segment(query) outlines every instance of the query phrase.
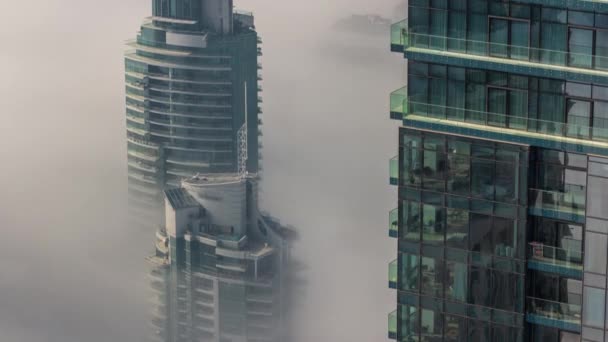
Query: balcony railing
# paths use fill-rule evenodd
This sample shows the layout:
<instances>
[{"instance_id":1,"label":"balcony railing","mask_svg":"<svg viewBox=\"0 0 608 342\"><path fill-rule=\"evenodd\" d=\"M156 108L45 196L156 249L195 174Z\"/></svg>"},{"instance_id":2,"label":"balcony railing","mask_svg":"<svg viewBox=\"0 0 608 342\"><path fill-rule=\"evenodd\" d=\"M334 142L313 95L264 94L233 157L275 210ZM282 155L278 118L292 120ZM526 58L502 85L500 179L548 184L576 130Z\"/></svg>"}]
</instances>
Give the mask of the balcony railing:
<instances>
[{"instance_id":1,"label":"balcony railing","mask_svg":"<svg viewBox=\"0 0 608 342\"><path fill-rule=\"evenodd\" d=\"M388 316L388 338L391 339L396 340L397 338L397 311L392 311Z\"/></svg>"},{"instance_id":2,"label":"balcony railing","mask_svg":"<svg viewBox=\"0 0 608 342\"><path fill-rule=\"evenodd\" d=\"M396 208L389 212L389 236L392 237L397 238L398 236L398 208Z\"/></svg>"},{"instance_id":3,"label":"balcony railing","mask_svg":"<svg viewBox=\"0 0 608 342\"><path fill-rule=\"evenodd\" d=\"M397 287L397 282L398 266L398 262L399 261L395 260L390 263L388 268L389 272L388 274L389 280L389 288L394 289L398 288Z\"/></svg>"},{"instance_id":4,"label":"balcony railing","mask_svg":"<svg viewBox=\"0 0 608 342\"><path fill-rule=\"evenodd\" d=\"M567 330L574 331L580 331L581 317L581 305L557 302L529 297L528 299L527 320L531 323L543 325Z\"/></svg>"},{"instance_id":5,"label":"balcony railing","mask_svg":"<svg viewBox=\"0 0 608 342\"><path fill-rule=\"evenodd\" d=\"M569 45L570 51L539 48L531 47L527 45L508 44L451 37L446 36L412 32L409 27L407 19L391 25L391 51L403 51L408 48L417 48L488 57L558 66L587 69L608 70L608 49L595 49L595 53L592 53L592 46L584 45Z\"/></svg>"},{"instance_id":6,"label":"balcony railing","mask_svg":"<svg viewBox=\"0 0 608 342\"><path fill-rule=\"evenodd\" d=\"M409 113L408 104L408 90L407 86L399 89L390 94L390 115L391 119L403 120L404 113Z\"/></svg>"},{"instance_id":7,"label":"balcony railing","mask_svg":"<svg viewBox=\"0 0 608 342\"><path fill-rule=\"evenodd\" d=\"M399 181L399 156L395 156L390 160L389 165L389 180L391 185L398 185Z\"/></svg>"},{"instance_id":8,"label":"balcony railing","mask_svg":"<svg viewBox=\"0 0 608 342\"><path fill-rule=\"evenodd\" d=\"M411 115L414 115L441 120L450 120L455 126L459 123L489 126L499 129L509 129L502 132L513 134L507 130L523 131L561 137L608 142L608 120L605 127L593 127L571 123L563 123L552 121L528 118L526 113L505 114L474 110L458 107L447 106L439 103L446 102L446 98L437 98L421 99L416 96L405 96L406 88L402 88L391 94L391 118L398 119L404 119Z\"/></svg>"},{"instance_id":9,"label":"balcony railing","mask_svg":"<svg viewBox=\"0 0 608 342\"><path fill-rule=\"evenodd\" d=\"M579 278L582 276L583 264L583 254L579 246L579 249L571 248L562 248L546 245L536 242L532 242L528 244L529 268L547 272L558 273L566 276Z\"/></svg>"},{"instance_id":10,"label":"balcony railing","mask_svg":"<svg viewBox=\"0 0 608 342\"><path fill-rule=\"evenodd\" d=\"M586 199L585 190L583 189L577 191L563 192L549 191L537 189L530 189L530 206L532 210L541 211L541 216L545 216L543 212L547 211L560 213L572 216L573 215L581 217L585 216Z\"/></svg>"},{"instance_id":11,"label":"balcony railing","mask_svg":"<svg viewBox=\"0 0 608 342\"><path fill-rule=\"evenodd\" d=\"M399 22L395 23L391 26L391 50L397 52L402 52L406 44L407 39L408 27L408 20L406 19Z\"/></svg>"}]
</instances>

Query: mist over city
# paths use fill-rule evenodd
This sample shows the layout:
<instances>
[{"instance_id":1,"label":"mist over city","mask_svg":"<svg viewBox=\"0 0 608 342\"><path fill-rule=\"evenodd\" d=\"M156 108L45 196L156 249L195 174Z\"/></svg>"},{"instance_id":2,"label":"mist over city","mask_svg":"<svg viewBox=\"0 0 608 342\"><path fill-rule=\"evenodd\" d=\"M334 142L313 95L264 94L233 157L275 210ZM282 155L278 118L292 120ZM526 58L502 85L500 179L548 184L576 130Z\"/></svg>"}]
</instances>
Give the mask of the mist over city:
<instances>
[{"instance_id":1,"label":"mist over city","mask_svg":"<svg viewBox=\"0 0 608 342\"><path fill-rule=\"evenodd\" d=\"M7 2L0 16L0 230L0 342L309 342L313 341L488 342L608 342L608 0L329 0L289 1L263 0L49 0Z\"/></svg>"},{"instance_id":2,"label":"mist over city","mask_svg":"<svg viewBox=\"0 0 608 342\"><path fill-rule=\"evenodd\" d=\"M154 253L154 227L147 229L130 225L127 216L127 178L125 130L125 41L134 38L143 19L151 15L150 0L90 1L52 0L6 4L0 23L2 76L0 102L2 110L0 206L0 340L8 342L66 342L147 341L153 329L149 323L152 308L147 257ZM289 308L291 341L365 341L386 339L387 313L395 309L395 292L387 288L387 264L396 257L396 243L387 237L388 212L395 207L395 190L388 185L388 160L397 154L396 122L388 120L388 94L405 83L405 61L389 49L389 24L405 17L405 5L397 1L305 1L237 0L234 7L254 12L256 31L262 36L263 156L260 189L260 209L295 229L299 237L293 247L297 285ZM376 15L386 20L377 27L351 19L353 15Z\"/></svg>"}]
</instances>

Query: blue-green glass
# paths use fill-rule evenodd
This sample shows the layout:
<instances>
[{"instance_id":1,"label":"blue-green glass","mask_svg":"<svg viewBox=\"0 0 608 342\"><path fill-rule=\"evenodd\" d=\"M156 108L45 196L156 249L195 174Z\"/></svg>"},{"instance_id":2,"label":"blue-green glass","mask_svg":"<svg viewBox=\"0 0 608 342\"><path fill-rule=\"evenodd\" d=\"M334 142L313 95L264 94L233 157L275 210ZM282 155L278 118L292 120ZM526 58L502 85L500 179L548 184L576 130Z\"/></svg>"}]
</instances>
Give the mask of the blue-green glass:
<instances>
[{"instance_id":1,"label":"blue-green glass","mask_svg":"<svg viewBox=\"0 0 608 342\"><path fill-rule=\"evenodd\" d=\"M443 324L444 316L439 312L434 311L426 309L421 309L421 329L420 342L433 342L438 340L436 339L440 339L443 334Z\"/></svg>"},{"instance_id":2,"label":"blue-green glass","mask_svg":"<svg viewBox=\"0 0 608 342\"><path fill-rule=\"evenodd\" d=\"M426 204L423 204L423 231L422 235L424 243L428 244L441 245L444 243L445 226L445 210L444 208Z\"/></svg>"},{"instance_id":3,"label":"blue-green glass","mask_svg":"<svg viewBox=\"0 0 608 342\"><path fill-rule=\"evenodd\" d=\"M586 101L575 99L567 99L567 120L568 124L567 135L571 137L585 139L590 137L591 117L592 105L590 101Z\"/></svg>"},{"instance_id":4,"label":"blue-green glass","mask_svg":"<svg viewBox=\"0 0 608 342\"><path fill-rule=\"evenodd\" d=\"M466 302L467 298L468 282L467 278L468 274L468 265L465 263L454 262L452 261L446 261L446 279L445 290L446 298L456 301L462 302Z\"/></svg>"},{"instance_id":5,"label":"blue-green glass","mask_svg":"<svg viewBox=\"0 0 608 342\"><path fill-rule=\"evenodd\" d=\"M529 23L526 21L522 21L514 20L510 22L510 33L511 37L510 46L510 56L512 59L525 60L529 60L530 30Z\"/></svg>"},{"instance_id":6,"label":"blue-green glass","mask_svg":"<svg viewBox=\"0 0 608 342\"><path fill-rule=\"evenodd\" d=\"M418 202L408 201L403 201L402 214L403 215L402 220L403 227L401 229L401 238L406 240L415 241L420 241L421 237L421 228L420 205Z\"/></svg>"},{"instance_id":7,"label":"blue-green glass","mask_svg":"<svg viewBox=\"0 0 608 342\"><path fill-rule=\"evenodd\" d=\"M568 47L569 51L568 58L568 65L576 67L591 68L593 59L593 30L574 28L570 28L569 31Z\"/></svg>"},{"instance_id":8,"label":"blue-green glass","mask_svg":"<svg viewBox=\"0 0 608 342\"><path fill-rule=\"evenodd\" d=\"M506 58L509 56L508 46L509 42L509 21L504 19L490 18L490 55L492 56Z\"/></svg>"},{"instance_id":9,"label":"blue-green glass","mask_svg":"<svg viewBox=\"0 0 608 342\"><path fill-rule=\"evenodd\" d=\"M399 332L401 341L410 342L419 341L419 326L420 321L418 308L413 306L407 305L401 305L399 309L400 321L400 327Z\"/></svg>"}]
</instances>

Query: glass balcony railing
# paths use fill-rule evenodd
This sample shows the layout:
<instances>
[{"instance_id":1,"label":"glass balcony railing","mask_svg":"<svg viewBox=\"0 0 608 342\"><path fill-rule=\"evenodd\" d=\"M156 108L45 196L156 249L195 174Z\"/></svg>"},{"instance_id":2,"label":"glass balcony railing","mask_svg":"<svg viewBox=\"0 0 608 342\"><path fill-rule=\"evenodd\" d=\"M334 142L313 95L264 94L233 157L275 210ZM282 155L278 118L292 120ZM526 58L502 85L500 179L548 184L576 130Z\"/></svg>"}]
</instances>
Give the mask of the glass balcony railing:
<instances>
[{"instance_id":1,"label":"glass balcony railing","mask_svg":"<svg viewBox=\"0 0 608 342\"><path fill-rule=\"evenodd\" d=\"M396 340L397 338L397 311L395 310L388 315L388 338L391 339Z\"/></svg>"},{"instance_id":2,"label":"glass balcony railing","mask_svg":"<svg viewBox=\"0 0 608 342\"><path fill-rule=\"evenodd\" d=\"M528 246L528 252L529 260L528 262L529 268L541 271L561 274L566 276L578 278L582 277L583 265L583 254L579 246L579 249L571 248L560 248L536 242L531 242Z\"/></svg>"},{"instance_id":3,"label":"glass balcony railing","mask_svg":"<svg viewBox=\"0 0 608 342\"><path fill-rule=\"evenodd\" d=\"M458 38L432 34L412 32L409 27L407 19L392 25L391 30L391 47L393 51L403 51L408 48L416 48L479 56L512 60L516 62L527 62L566 67L602 70L608 70L608 49L592 49L592 46L583 44L571 44L568 51L537 48L526 45L508 44L493 42ZM424 27L419 30L425 30L428 28Z\"/></svg>"},{"instance_id":4,"label":"glass balcony railing","mask_svg":"<svg viewBox=\"0 0 608 342\"><path fill-rule=\"evenodd\" d=\"M396 208L389 212L389 236L392 237L397 238L398 236L398 208Z\"/></svg>"},{"instance_id":5,"label":"glass balcony railing","mask_svg":"<svg viewBox=\"0 0 608 342\"><path fill-rule=\"evenodd\" d=\"M405 46L407 40L408 24L408 20L406 19L391 25L391 50L397 52L402 52Z\"/></svg>"},{"instance_id":6,"label":"glass balcony railing","mask_svg":"<svg viewBox=\"0 0 608 342\"><path fill-rule=\"evenodd\" d=\"M568 215L585 216L586 199L585 190L583 189L578 191L564 192L549 191L537 189L530 189L530 208L536 211L540 211L541 216L545 216L545 211L555 212Z\"/></svg>"},{"instance_id":7,"label":"glass balcony railing","mask_svg":"<svg viewBox=\"0 0 608 342\"><path fill-rule=\"evenodd\" d=\"M545 300L537 298L528 297L527 320L531 323L553 327L573 331L580 331L581 317L581 305L564 303Z\"/></svg>"},{"instance_id":8,"label":"glass balcony railing","mask_svg":"<svg viewBox=\"0 0 608 342\"><path fill-rule=\"evenodd\" d=\"M393 185L398 185L399 179L399 158L400 157L396 156L390 160L389 165L389 176L390 184Z\"/></svg>"},{"instance_id":9,"label":"glass balcony railing","mask_svg":"<svg viewBox=\"0 0 608 342\"><path fill-rule=\"evenodd\" d=\"M389 280L389 288L394 289L398 288L397 287L397 280L398 266L398 262L399 261L395 260L390 263L388 268L389 270L389 276L388 274Z\"/></svg>"},{"instance_id":10,"label":"glass balcony railing","mask_svg":"<svg viewBox=\"0 0 608 342\"><path fill-rule=\"evenodd\" d=\"M390 96L390 115L391 119L403 120L403 113L408 113L408 90L407 86L394 91Z\"/></svg>"},{"instance_id":11,"label":"glass balcony railing","mask_svg":"<svg viewBox=\"0 0 608 342\"><path fill-rule=\"evenodd\" d=\"M482 125L498 129L506 133L513 134L513 130L568 138L608 142L608 122L605 127L593 127L572 123L567 123L529 118L527 113L517 113L509 114L488 112L448 106L439 103L446 102L447 98L433 98L421 100L414 96L403 97L402 93L408 89L403 88L391 94L391 117L397 119L403 119L413 115L440 120L449 120L451 125L467 126L471 125Z\"/></svg>"}]
</instances>

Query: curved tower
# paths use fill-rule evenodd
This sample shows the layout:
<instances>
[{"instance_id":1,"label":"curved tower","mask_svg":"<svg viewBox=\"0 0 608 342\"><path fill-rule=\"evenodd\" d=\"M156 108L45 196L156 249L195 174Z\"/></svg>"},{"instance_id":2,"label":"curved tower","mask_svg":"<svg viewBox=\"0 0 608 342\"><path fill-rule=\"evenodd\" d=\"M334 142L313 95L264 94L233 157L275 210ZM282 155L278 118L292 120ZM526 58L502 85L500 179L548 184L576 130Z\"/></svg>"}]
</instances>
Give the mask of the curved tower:
<instances>
[{"instance_id":1,"label":"curved tower","mask_svg":"<svg viewBox=\"0 0 608 342\"><path fill-rule=\"evenodd\" d=\"M249 13L235 12L231 0L153 0L153 15L144 21L136 39L127 43L133 49L125 54L126 106L126 118L128 153L129 195L132 217L142 224L163 223L163 190L167 187L178 187L182 179L201 173L237 172L238 166L239 146L247 146L247 171L255 174L258 170L258 125L259 121L258 71L259 39L254 27L253 15ZM247 144L240 143L238 131L246 124L248 133Z\"/></svg>"},{"instance_id":2,"label":"curved tower","mask_svg":"<svg viewBox=\"0 0 608 342\"><path fill-rule=\"evenodd\" d=\"M224 342L284 342L288 336L287 311L289 288L290 230L271 218L260 213L257 206L257 181L255 177L243 177L237 174L222 174L210 176L198 176L183 182L181 188L165 190L166 223L157 233L156 254L148 259L153 266L150 274L155 306L151 321L154 340L162 342L186 342L201 341Z\"/></svg>"}]
</instances>

